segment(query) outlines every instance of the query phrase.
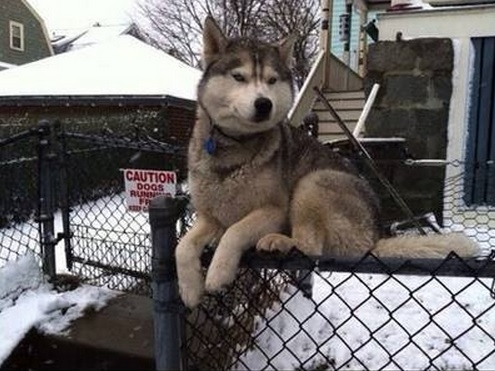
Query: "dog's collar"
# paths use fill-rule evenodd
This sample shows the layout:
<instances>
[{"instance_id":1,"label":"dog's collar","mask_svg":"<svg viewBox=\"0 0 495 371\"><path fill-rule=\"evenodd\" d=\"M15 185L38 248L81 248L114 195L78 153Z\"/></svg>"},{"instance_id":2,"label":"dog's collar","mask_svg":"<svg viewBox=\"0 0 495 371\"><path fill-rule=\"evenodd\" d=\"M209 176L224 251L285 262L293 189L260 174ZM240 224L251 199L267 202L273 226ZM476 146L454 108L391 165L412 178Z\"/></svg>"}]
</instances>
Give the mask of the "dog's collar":
<instances>
[{"instance_id":1,"label":"dog's collar","mask_svg":"<svg viewBox=\"0 0 495 371\"><path fill-rule=\"evenodd\" d=\"M203 145L204 150L210 155L214 155L217 150L217 141L215 138L217 135L240 144L244 143L260 135L259 133L250 134L232 135L226 133L222 130L220 126L216 124L202 103L203 102L199 102L199 104L208 117L210 128L209 135L204 142Z\"/></svg>"},{"instance_id":2,"label":"dog's collar","mask_svg":"<svg viewBox=\"0 0 495 371\"><path fill-rule=\"evenodd\" d=\"M231 135L224 132L219 125L215 124L210 117L210 130L208 138L204 142L204 148L207 153L211 155L215 155L217 148L217 140L215 137L225 138L231 141L241 144L246 142L260 135L259 133L238 135Z\"/></svg>"}]
</instances>

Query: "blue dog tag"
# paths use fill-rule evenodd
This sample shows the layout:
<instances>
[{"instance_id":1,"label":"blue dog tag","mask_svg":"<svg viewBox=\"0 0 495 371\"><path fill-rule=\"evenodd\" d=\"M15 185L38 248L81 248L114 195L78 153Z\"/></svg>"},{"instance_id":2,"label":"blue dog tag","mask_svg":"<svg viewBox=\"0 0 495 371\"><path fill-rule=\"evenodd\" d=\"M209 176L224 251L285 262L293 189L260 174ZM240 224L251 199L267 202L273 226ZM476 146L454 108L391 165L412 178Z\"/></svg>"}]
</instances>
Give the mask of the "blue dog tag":
<instances>
[{"instance_id":1,"label":"blue dog tag","mask_svg":"<svg viewBox=\"0 0 495 371\"><path fill-rule=\"evenodd\" d=\"M216 149L216 143L214 139L210 136L204 143L204 148L207 153L211 155L212 155L215 153Z\"/></svg>"}]
</instances>

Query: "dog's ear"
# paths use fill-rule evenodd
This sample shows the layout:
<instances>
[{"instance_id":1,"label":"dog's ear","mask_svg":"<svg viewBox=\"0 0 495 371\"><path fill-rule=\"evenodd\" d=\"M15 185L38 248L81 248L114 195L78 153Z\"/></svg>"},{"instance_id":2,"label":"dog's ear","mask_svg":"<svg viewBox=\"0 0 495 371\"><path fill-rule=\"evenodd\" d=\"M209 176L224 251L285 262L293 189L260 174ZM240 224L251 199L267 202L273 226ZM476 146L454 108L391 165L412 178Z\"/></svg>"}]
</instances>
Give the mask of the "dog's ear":
<instances>
[{"instance_id":1,"label":"dog's ear","mask_svg":"<svg viewBox=\"0 0 495 371\"><path fill-rule=\"evenodd\" d=\"M204 24L203 33L203 56L202 65L204 70L216 57L216 56L224 51L227 43L227 39L226 38L219 27L211 16L208 16L205 20Z\"/></svg>"},{"instance_id":2,"label":"dog's ear","mask_svg":"<svg viewBox=\"0 0 495 371\"><path fill-rule=\"evenodd\" d=\"M277 46L281 59L285 62L287 66L292 67L293 61L293 56L294 46L297 39L298 38L296 34L292 34L279 41L279 42Z\"/></svg>"}]
</instances>

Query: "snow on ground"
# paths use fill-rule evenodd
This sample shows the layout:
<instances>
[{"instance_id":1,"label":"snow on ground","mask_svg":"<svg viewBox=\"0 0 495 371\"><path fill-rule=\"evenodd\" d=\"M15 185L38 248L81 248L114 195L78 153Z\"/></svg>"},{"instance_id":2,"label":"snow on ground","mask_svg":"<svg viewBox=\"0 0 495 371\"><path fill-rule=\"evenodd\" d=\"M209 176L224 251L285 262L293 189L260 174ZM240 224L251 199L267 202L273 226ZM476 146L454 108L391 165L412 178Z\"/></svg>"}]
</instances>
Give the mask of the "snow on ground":
<instances>
[{"instance_id":1,"label":"snow on ground","mask_svg":"<svg viewBox=\"0 0 495 371\"><path fill-rule=\"evenodd\" d=\"M283 310L278 305L270 309L265 318L257 317L256 348L243 355L236 368L265 369L269 358L269 369L296 369L302 363L306 369L324 369L323 365L354 370L363 369L363 363L369 369L447 369L452 370L473 369L467 357L476 362L481 361L476 369L495 370L494 342L490 334L495 334L495 301L490 295L491 280L484 280L474 283L472 278L443 278L432 281L431 277L401 276L400 281L376 274L362 274L353 276L347 273L323 273L315 276L313 301L304 298L301 293L288 292L282 294ZM459 304L449 305L454 298ZM474 320L481 327L473 326Z\"/></svg>"},{"instance_id":2,"label":"snow on ground","mask_svg":"<svg viewBox=\"0 0 495 371\"><path fill-rule=\"evenodd\" d=\"M0 333L0 366L6 359L12 351L33 326L42 332L51 334L62 333L67 329L71 322L80 317L89 309L99 310L105 306L110 299L118 295L116 291L84 285L72 291L64 292L57 292L43 277L37 259L31 253L14 262L10 262L0 269Z\"/></svg>"}]
</instances>

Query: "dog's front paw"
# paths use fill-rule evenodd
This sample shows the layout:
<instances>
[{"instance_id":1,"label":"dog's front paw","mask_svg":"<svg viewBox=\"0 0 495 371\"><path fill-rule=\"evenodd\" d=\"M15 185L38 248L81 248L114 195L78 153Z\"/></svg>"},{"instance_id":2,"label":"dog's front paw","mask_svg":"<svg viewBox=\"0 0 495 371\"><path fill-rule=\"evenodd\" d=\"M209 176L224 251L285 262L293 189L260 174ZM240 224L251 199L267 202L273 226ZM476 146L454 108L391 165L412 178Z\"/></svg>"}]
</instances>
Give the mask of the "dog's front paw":
<instances>
[{"instance_id":1,"label":"dog's front paw","mask_svg":"<svg viewBox=\"0 0 495 371\"><path fill-rule=\"evenodd\" d=\"M287 236L280 234L276 233L272 233L265 236L258 241L256 248L259 251L270 251L277 252L288 253L292 248L297 247L297 242L293 239Z\"/></svg>"},{"instance_id":2,"label":"dog's front paw","mask_svg":"<svg viewBox=\"0 0 495 371\"><path fill-rule=\"evenodd\" d=\"M194 308L199 304L204 293L204 280L200 260L194 256L190 254L191 249L184 248L184 245L179 245L176 251L177 274L178 278L179 293L182 300L187 307Z\"/></svg>"},{"instance_id":3,"label":"dog's front paw","mask_svg":"<svg viewBox=\"0 0 495 371\"><path fill-rule=\"evenodd\" d=\"M179 293L182 300L185 306L192 309L198 306L203 296L204 292L204 282L201 276L199 280L197 276L196 279L179 279Z\"/></svg>"},{"instance_id":4,"label":"dog's front paw","mask_svg":"<svg viewBox=\"0 0 495 371\"><path fill-rule=\"evenodd\" d=\"M234 281L236 274L236 269L226 266L213 266L211 265L207 273L205 286L207 291L213 293L219 292L224 290Z\"/></svg>"}]
</instances>

